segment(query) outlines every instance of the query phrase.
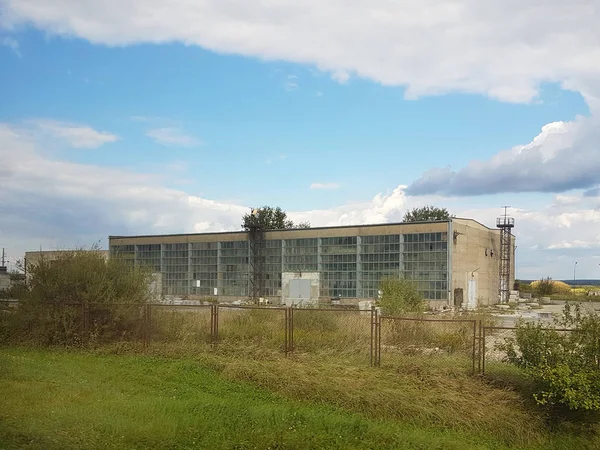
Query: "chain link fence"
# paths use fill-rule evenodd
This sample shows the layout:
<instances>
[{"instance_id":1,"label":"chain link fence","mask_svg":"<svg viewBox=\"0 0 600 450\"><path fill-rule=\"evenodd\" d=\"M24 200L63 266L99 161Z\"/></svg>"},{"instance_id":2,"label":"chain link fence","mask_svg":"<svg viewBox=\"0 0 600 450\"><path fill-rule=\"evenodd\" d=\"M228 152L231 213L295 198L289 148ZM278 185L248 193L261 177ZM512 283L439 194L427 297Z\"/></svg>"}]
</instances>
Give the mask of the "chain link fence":
<instances>
[{"instance_id":1,"label":"chain link fence","mask_svg":"<svg viewBox=\"0 0 600 450\"><path fill-rule=\"evenodd\" d=\"M90 304L64 303L60 304L5 306L0 323L0 341L8 343L33 342L43 345L96 346L125 342L142 346L163 346L188 352L201 351L209 347L243 351L257 349L296 355L319 355L327 357L341 357L354 363L388 367L399 369L404 366L428 365L483 373L504 378L520 374L518 367L508 359L506 342L516 342L518 327L488 326L484 320L394 317L379 314L378 310L322 309L277 307L234 306L213 304L197 305L135 304ZM556 333L568 333L574 330L552 329Z\"/></svg>"},{"instance_id":2,"label":"chain link fence","mask_svg":"<svg viewBox=\"0 0 600 450\"><path fill-rule=\"evenodd\" d=\"M292 315L293 343L293 352L300 354L305 353L354 357L367 358L370 353L372 344L371 326L375 312L370 311L331 309L290 308Z\"/></svg>"},{"instance_id":3,"label":"chain link fence","mask_svg":"<svg viewBox=\"0 0 600 450\"><path fill-rule=\"evenodd\" d=\"M520 354L520 350L518 344L518 339L519 327L482 326L482 336L481 373L489 377L505 380L522 376L521 371L514 362L511 362L511 352L513 358L519 358ZM559 336L563 337L578 330L550 327L537 328L538 331L544 333L547 339L552 340L552 336ZM543 345L552 345L548 343Z\"/></svg>"},{"instance_id":4,"label":"chain link fence","mask_svg":"<svg viewBox=\"0 0 600 450\"><path fill-rule=\"evenodd\" d=\"M217 326L215 332L215 340L220 346L259 347L263 349L280 351L287 354L289 350L289 317L287 308L230 306L219 305L217 309Z\"/></svg>"},{"instance_id":5,"label":"chain link fence","mask_svg":"<svg viewBox=\"0 0 600 450\"><path fill-rule=\"evenodd\" d=\"M203 347L213 342L213 319L214 309L213 305L157 305L155 304L150 307L148 330L148 345L184 346L190 348L198 346Z\"/></svg>"},{"instance_id":6,"label":"chain link fence","mask_svg":"<svg viewBox=\"0 0 600 450\"><path fill-rule=\"evenodd\" d=\"M477 320L454 320L411 318L380 316L377 334L376 365L397 366L411 365L417 362L461 368L473 373L477 371L478 363Z\"/></svg>"}]
</instances>

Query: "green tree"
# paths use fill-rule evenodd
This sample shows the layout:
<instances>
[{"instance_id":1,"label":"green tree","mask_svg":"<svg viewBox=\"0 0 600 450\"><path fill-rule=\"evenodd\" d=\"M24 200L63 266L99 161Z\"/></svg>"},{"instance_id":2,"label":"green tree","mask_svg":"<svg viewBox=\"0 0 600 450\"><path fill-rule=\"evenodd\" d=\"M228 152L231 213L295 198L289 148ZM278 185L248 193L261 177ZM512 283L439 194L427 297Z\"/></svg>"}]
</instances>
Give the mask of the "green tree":
<instances>
[{"instance_id":1,"label":"green tree","mask_svg":"<svg viewBox=\"0 0 600 450\"><path fill-rule=\"evenodd\" d=\"M537 283L536 290L537 294L541 296L549 296L553 294L554 288L554 284L551 278L547 277L549 278L543 278Z\"/></svg>"},{"instance_id":2,"label":"green tree","mask_svg":"<svg viewBox=\"0 0 600 450\"><path fill-rule=\"evenodd\" d=\"M264 206L262 207L253 209L250 213L245 214L242 219L242 228L247 231L255 227L260 227L266 230L276 230L300 228L310 228L310 222L302 222L296 225L287 217L287 213L279 207L274 207Z\"/></svg>"},{"instance_id":3,"label":"green tree","mask_svg":"<svg viewBox=\"0 0 600 450\"><path fill-rule=\"evenodd\" d=\"M406 212L403 218L402 222L414 222L437 221L447 220L453 217L446 208L440 208L433 206L427 205L427 206L416 208Z\"/></svg>"},{"instance_id":4,"label":"green tree","mask_svg":"<svg viewBox=\"0 0 600 450\"><path fill-rule=\"evenodd\" d=\"M421 294L418 290L415 282L393 276L388 276L381 279L380 284L381 296L378 303L382 310L383 314L388 315L396 315L408 313L419 313L425 310L426 304Z\"/></svg>"}]
</instances>

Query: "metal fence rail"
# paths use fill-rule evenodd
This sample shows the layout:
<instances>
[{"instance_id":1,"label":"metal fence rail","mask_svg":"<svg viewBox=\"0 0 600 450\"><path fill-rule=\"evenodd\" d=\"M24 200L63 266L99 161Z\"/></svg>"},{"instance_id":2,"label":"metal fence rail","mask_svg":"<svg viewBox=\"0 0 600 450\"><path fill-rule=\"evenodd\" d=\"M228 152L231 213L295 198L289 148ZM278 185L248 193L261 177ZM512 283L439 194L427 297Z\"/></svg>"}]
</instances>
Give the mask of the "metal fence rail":
<instances>
[{"instance_id":1,"label":"metal fence rail","mask_svg":"<svg viewBox=\"0 0 600 450\"><path fill-rule=\"evenodd\" d=\"M496 373L514 371L516 365L509 363L505 345L508 340L516 341L518 327L485 326L483 321L467 319L452 319L421 317L399 317L380 315L377 309L365 310L276 307L238 306L211 304L200 305L134 304L97 304L64 303L26 306L29 318L20 329L24 339L30 338L48 345L69 345L94 346L120 342L139 344L144 348L165 345L197 352L206 347L238 348L242 349L254 347L285 354L308 354L351 358L375 366L401 367L407 365L422 363L460 368L473 373ZM11 315L22 309L23 305L6 305L0 321L0 335L8 337ZM576 330L545 328L560 333L568 333Z\"/></svg>"}]
</instances>

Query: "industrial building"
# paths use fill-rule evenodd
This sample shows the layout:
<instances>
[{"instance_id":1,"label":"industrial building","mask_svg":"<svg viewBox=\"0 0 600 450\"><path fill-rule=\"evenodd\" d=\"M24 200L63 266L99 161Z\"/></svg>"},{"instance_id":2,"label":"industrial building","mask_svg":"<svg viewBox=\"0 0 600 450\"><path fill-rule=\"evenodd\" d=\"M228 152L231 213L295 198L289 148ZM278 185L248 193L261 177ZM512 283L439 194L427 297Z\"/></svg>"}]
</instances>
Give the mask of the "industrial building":
<instances>
[{"instance_id":1,"label":"industrial building","mask_svg":"<svg viewBox=\"0 0 600 450\"><path fill-rule=\"evenodd\" d=\"M491 229L471 219L455 218L443 221L277 230L141 236L109 236L110 257L118 256L137 266L145 266L160 274L163 296L196 299L215 297L224 302L251 298L264 298L275 304L289 304L327 302L334 298L343 303L354 303L377 298L379 283L383 276L397 276L416 281L419 290L432 308L465 307L498 303L514 284L514 238L512 234L513 221L499 218L498 229Z\"/></svg>"}]
</instances>

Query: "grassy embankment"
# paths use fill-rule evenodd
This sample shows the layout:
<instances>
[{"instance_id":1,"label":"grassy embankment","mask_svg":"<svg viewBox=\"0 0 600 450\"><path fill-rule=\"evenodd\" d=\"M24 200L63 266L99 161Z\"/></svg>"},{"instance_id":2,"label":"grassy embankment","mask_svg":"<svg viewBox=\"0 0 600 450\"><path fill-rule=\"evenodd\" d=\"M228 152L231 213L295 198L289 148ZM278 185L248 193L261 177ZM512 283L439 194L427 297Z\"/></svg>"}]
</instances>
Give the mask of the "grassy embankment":
<instances>
[{"instance_id":1,"label":"grassy embankment","mask_svg":"<svg viewBox=\"0 0 600 450\"><path fill-rule=\"evenodd\" d=\"M78 448L299 448L490 449L517 448L545 449L600 448L600 441L578 429L569 434L564 431L549 431L541 414L514 392L490 385L459 370L413 365L377 368L361 367L330 357L284 358L278 355L213 352L191 357L173 359L157 355L114 354L107 350L92 353L4 348L0 352L0 391L0 448L63 449Z\"/></svg>"}]
</instances>

